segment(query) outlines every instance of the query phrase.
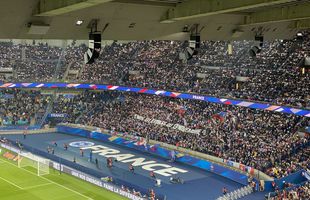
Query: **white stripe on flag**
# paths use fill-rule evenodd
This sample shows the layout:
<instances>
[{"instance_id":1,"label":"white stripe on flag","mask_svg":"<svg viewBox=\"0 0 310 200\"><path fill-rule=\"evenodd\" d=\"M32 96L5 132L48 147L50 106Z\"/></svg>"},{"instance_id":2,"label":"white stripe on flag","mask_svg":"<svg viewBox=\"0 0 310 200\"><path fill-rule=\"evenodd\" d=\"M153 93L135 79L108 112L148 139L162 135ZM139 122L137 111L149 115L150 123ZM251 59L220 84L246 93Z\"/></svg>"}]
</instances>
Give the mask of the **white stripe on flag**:
<instances>
[{"instance_id":1,"label":"white stripe on flag","mask_svg":"<svg viewBox=\"0 0 310 200\"><path fill-rule=\"evenodd\" d=\"M158 95L165 93L165 91L156 91L155 94Z\"/></svg>"},{"instance_id":2,"label":"white stripe on flag","mask_svg":"<svg viewBox=\"0 0 310 200\"><path fill-rule=\"evenodd\" d=\"M22 83L23 86L26 87L32 84L33 83Z\"/></svg>"},{"instance_id":3,"label":"white stripe on flag","mask_svg":"<svg viewBox=\"0 0 310 200\"><path fill-rule=\"evenodd\" d=\"M290 110L295 114L301 111L300 109L291 108Z\"/></svg>"},{"instance_id":4,"label":"white stripe on flag","mask_svg":"<svg viewBox=\"0 0 310 200\"><path fill-rule=\"evenodd\" d=\"M118 88L120 86L114 86L112 87L107 89L111 90L114 90Z\"/></svg>"},{"instance_id":5,"label":"white stripe on flag","mask_svg":"<svg viewBox=\"0 0 310 200\"><path fill-rule=\"evenodd\" d=\"M255 103L243 101L238 104L237 105L245 107L249 107L251 105Z\"/></svg>"},{"instance_id":6,"label":"white stripe on flag","mask_svg":"<svg viewBox=\"0 0 310 200\"><path fill-rule=\"evenodd\" d=\"M38 88L45 86L43 85L45 84L40 84L34 87Z\"/></svg>"},{"instance_id":7,"label":"white stripe on flag","mask_svg":"<svg viewBox=\"0 0 310 200\"><path fill-rule=\"evenodd\" d=\"M277 112L281 112L285 109L282 108L279 108L279 109L274 110Z\"/></svg>"}]
</instances>

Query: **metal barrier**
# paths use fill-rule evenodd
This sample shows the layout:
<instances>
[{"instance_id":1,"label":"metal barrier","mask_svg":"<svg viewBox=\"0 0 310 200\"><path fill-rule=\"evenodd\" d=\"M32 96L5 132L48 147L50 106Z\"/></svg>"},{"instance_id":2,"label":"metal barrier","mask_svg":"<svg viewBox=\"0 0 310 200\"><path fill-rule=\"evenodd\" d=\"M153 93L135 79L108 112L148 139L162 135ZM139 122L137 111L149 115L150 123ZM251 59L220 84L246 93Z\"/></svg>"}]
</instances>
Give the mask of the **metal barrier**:
<instances>
[{"instance_id":1,"label":"metal barrier","mask_svg":"<svg viewBox=\"0 0 310 200\"><path fill-rule=\"evenodd\" d=\"M252 187L249 185L244 187L243 187L236 190L228 193L216 199L219 200L236 200L241 198L252 193L253 191Z\"/></svg>"}]
</instances>

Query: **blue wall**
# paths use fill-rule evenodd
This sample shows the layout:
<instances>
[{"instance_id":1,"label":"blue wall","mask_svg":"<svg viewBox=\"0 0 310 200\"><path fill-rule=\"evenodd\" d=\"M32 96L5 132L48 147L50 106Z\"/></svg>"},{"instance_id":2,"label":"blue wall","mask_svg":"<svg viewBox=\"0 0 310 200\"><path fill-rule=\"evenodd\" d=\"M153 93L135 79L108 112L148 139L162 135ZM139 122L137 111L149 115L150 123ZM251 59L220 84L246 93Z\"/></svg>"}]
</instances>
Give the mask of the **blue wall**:
<instances>
[{"instance_id":1,"label":"blue wall","mask_svg":"<svg viewBox=\"0 0 310 200\"><path fill-rule=\"evenodd\" d=\"M141 151L145 151L154 155L170 159L170 155L171 151L163 148L159 146L149 145L146 146L142 145L135 145L136 141L129 142L125 139L120 137L114 137L108 134L76 128L60 125L57 127L57 131L62 133L81 136L101 141L110 142L123 146ZM176 151L177 159L175 159L179 162L208 171L215 173L227 178L242 184L247 185L247 176L243 174L225 167L217 164L212 163L208 161L196 158L188 155L184 155Z\"/></svg>"}]
</instances>

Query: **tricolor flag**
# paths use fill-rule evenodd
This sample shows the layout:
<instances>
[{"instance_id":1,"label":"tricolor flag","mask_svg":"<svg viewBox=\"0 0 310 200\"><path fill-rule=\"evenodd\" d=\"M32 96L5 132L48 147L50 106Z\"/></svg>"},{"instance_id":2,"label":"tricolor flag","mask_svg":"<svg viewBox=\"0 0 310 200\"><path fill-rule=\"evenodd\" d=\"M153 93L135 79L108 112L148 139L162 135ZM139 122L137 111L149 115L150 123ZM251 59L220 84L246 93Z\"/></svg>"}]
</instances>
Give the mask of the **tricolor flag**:
<instances>
[{"instance_id":1,"label":"tricolor flag","mask_svg":"<svg viewBox=\"0 0 310 200\"><path fill-rule=\"evenodd\" d=\"M249 174L254 175L254 168L252 167L246 166L246 170Z\"/></svg>"},{"instance_id":2,"label":"tricolor flag","mask_svg":"<svg viewBox=\"0 0 310 200\"><path fill-rule=\"evenodd\" d=\"M89 85L90 88L94 90L98 89L97 88L97 85L93 84Z\"/></svg>"},{"instance_id":3,"label":"tricolor flag","mask_svg":"<svg viewBox=\"0 0 310 200\"><path fill-rule=\"evenodd\" d=\"M75 87L79 86L81 84L68 84L67 86L68 88Z\"/></svg>"},{"instance_id":4,"label":"tricolor flag","mask_svg":"<svg viewBox=\"0 0 310 200\"><path fill-rule=\"evenodd\" d=\"M160 90L155 92L156 95L160 95L165 93L165 91L162 91Z\"/></svg>"},{"instance_id":5,"label":"tricolor flag","mask_svg":"<svg viewBox=\"0 0 310 200\"><path fill-rule=\"evenodd\" d=\"M144 93L149 89L144 88L140 90L139 89L138 93Z\"/></svg>"},{"instance_id":6,"label":"tricolor flag","mask_svg":"<svg viewBox=\"0 0 310 200\"><path fill-rule=\"evenodd\" d=\"M44 84L40 84L34 87L39 88L40 88L44 86Z\"/></svg>"},{"instance_id":7,"label":"tricolor flag","mask_svg":"<svg viewBox=\"0 0 310 200\"><path fill-rule=\"evenodd\" d=\"M182 94L180 93L172 92L170 96L173 97L177 97Z\"/></svg>"},{"instance_id":8,"label":"tricolor flag","mask_svg":"<svg viewBox=\"0 0 310 200\"><path fill-rule=\"evenodd\" d=\"M227 114L227 112L220 112L218 113L213 115L213 118L221 121L225 121L224 120Z\"/></svg>"},{"instance_id":9,"label":"tricolor flag","mask_svg":"<svg viewBox=\"0 0 310 200\"><path fill-rule=\"evenodd\" d=\"M137 142L133 143L138 146L142 146L145 145L146 141L145 142L144 138L139 138Z\"/></svg>"},{"instance_id":10,"label":"tricolor flag","mask_svg":"<svg viewBox=\"0 0 310 200\"><path fill-rule=\"evenodd\" d=\"M246 166L245 165L240 163L239 165L239 169L243 171L247 170L246 169Z\"/></svg>"},{"instance_id":11,"label":"tricolor flag","mask_svg":"<svg viewBox=\"0 0 310 200\"><path fill-rule=\"evenodd\" d=\"M155 144L150 146L150 150L151 152L155 152L160 145L159 144Z\"/></svg>"},{"instance_id":12,"label":"tricolor flag","mask_svg":"<svg viewBox=\"0 0 310 200\"><path fill-rule=\"evenodd\" d=\"M25 87L27 87L33 83L22 83L21 85Z\"/></svg>"},{"instance_id":13,"label":"tricolor flag","mask_svg":"<svg viewBox=\"0 0 310 200\"><path fill-rule=\"evenodd\" d=\"M0 88L5 88L9 87L12 83L7 83L0 85Z\"/></svg>"},{"instance_id":14,"label":"tricolor flag","mask_svg":"<svg viewBox=\"0 0 310 200\"><path fill-rule=\"evenodd\" d=\"M107 85L108 90L116 90L119 86L108 85L108 87Z\"/></svg>"}]
</instances>

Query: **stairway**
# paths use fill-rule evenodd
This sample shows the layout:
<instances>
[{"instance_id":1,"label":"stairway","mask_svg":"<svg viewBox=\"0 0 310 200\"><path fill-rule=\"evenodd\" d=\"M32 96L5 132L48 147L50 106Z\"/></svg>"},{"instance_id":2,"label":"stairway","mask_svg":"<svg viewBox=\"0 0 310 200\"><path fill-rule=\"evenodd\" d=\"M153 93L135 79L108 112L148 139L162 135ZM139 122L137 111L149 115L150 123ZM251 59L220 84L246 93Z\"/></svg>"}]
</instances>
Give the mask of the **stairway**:
<instances>
[{"instance_id":1,"label":"stairway","mask_svg":"<svg viewBox=\"0 0 310 200\"><path fill-rule=\"evenodd\" d=\"M54 91L54 93L51 97L50 101L47 106L46 110L42 118L40 123L40 127L44 127L43 126L45 123L48 116L52 111L54 102L56 97L55 98L56 94L56 91Z\"/></svg>"}]
</instances>

